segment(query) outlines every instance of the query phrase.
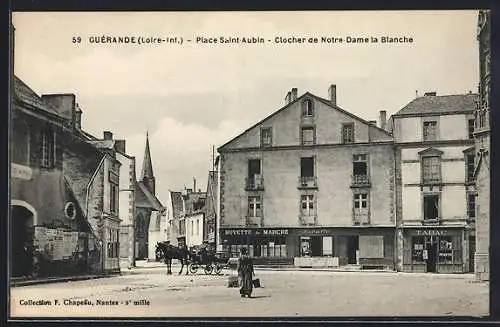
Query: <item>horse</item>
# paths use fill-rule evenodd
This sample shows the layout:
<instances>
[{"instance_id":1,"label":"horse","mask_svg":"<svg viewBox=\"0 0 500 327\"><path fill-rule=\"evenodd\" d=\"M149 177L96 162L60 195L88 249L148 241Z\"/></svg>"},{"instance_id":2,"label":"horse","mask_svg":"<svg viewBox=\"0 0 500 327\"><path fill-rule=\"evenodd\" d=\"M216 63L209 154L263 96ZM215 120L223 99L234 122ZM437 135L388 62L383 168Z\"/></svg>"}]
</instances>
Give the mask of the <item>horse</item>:
<instances>
[{"instance_id":1,"label":"horse","mask_svg":"<svg viewBox=\"0 0 500 327\"><path fill-rule=\"evenodd\" d=\"M156 246L155 252L157 261L163 259L165 264L167 264L167 274L171 275L172 273L171 267L172 263L172 259L178 259L181 264L181 269L178 275L182 274L185 265L186 267L186 275L188 275L188 270L189 252L186 246L177 247L172 245L168 242L158 242Z\"/></svg>"}]
</instances>

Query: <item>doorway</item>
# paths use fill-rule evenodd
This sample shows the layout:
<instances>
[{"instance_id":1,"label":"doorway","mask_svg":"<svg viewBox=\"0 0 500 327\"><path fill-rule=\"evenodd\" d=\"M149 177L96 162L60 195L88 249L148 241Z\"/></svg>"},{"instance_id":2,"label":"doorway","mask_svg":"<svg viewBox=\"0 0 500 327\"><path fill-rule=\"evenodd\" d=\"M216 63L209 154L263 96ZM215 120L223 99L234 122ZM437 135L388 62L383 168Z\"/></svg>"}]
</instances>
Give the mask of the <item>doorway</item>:
<instances>
[{"instance_id":1,"label":"doorway","mask_svg":"<svg viewBox=\"0 0 500 327\"><path fill-rule=\"evenodd\" d=\"M348 264L357 264L357 252L359 249L359 237L357 236L349 236L347 239L347 248Z\"/></svg>"},{"instance_id":2,"label":"doorway","mask_svg":"<svg viewBox=\"0 0 500 327\"><path fill-rule=\"evenodd\" d=\"M436 273L437 271L437 251L438 253L437 242L432 238L429 240L431 241L426 244L427 256L426 267L426 271L432 273Z\"/></svg>"},{"instance_id":3,"label":"doorway","mask_svg":"<svg viewBox=\"0 0 500 327\"><path fill-rule=\"evenodd\" d=\"M32 275L33 251L33 224L34 218L32 212L23 206L13 205L11 208L11 233L10 237L11 243L11 257L10 261L11 265L11 277L20 277Z\"/></svg>"}]
</instances>

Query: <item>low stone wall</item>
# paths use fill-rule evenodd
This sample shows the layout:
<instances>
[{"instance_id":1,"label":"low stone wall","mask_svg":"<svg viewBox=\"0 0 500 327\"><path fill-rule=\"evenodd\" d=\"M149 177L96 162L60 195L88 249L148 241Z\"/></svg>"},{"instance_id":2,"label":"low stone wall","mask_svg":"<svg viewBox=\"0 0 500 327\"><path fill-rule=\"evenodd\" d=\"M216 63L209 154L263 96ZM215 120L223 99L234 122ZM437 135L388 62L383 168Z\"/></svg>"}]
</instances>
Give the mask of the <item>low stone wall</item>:
<instances>
[{"instance_id":1,"label":"low stone wall","mask_svg":"<svg viewBox=\"0 0 500 327\"><path fill-rule=\"evenodd\" d=\"M294 260L294 266L299 267L332 267L336 268L339 267L339 258L337 257L295 257Z\"/></svg>"}]
</instances>

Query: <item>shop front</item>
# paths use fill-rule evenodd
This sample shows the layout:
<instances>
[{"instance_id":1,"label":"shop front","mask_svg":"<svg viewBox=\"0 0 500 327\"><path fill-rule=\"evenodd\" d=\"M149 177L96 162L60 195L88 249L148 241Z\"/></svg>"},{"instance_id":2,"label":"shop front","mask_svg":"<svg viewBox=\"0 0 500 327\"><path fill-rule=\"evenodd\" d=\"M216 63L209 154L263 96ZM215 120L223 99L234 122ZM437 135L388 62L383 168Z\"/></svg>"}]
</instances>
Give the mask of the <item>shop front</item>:
<instances>
[{"instance_id":1,"label":"shop front","mask_svg":"<svg viewBox=\"0 0 500 327\"><path fill-rule=\"evenodd\" d=\"M405 228L402 230L403 246L403 260L402 271L407 272L449 273L464 273L468 271L468 254L467 247L468 233L465 228L435 227L429 228Z\"/></svg>"},{"instance_id":2,"label":"shop front","mask_svg":"<svg viewBox=\"0 0 500 327\"><path fill-rule=\"evenodd\" d=\"M232 257L237 257L241 247L246 247L257 262L263 264L277 263L306 267L336 267L346 265L358 265L363 268L394 268L394 228L230 228L221 228L221 235L223 247L223 251Z\"/></svg>"}]
</instances>

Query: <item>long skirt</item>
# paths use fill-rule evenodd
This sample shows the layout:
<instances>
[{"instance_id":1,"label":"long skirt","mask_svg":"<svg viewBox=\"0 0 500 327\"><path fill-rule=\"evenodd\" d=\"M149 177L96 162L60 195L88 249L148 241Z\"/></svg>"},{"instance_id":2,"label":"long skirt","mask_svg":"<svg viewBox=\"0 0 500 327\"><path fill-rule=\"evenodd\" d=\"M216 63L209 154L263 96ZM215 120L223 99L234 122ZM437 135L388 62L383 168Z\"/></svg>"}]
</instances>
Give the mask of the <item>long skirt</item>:
<instances>
[{"instance_id":1,"label":"long skirt","mask_svg":"<svg viewBox=\"0 0 500 327\"><path fill-rule=\"evenodd\" d=\"M250 296L252 293L253 288L252 277L252 273L250 272L244 272L239 275L240 294Z\"/></svg>"}]
</instances>

